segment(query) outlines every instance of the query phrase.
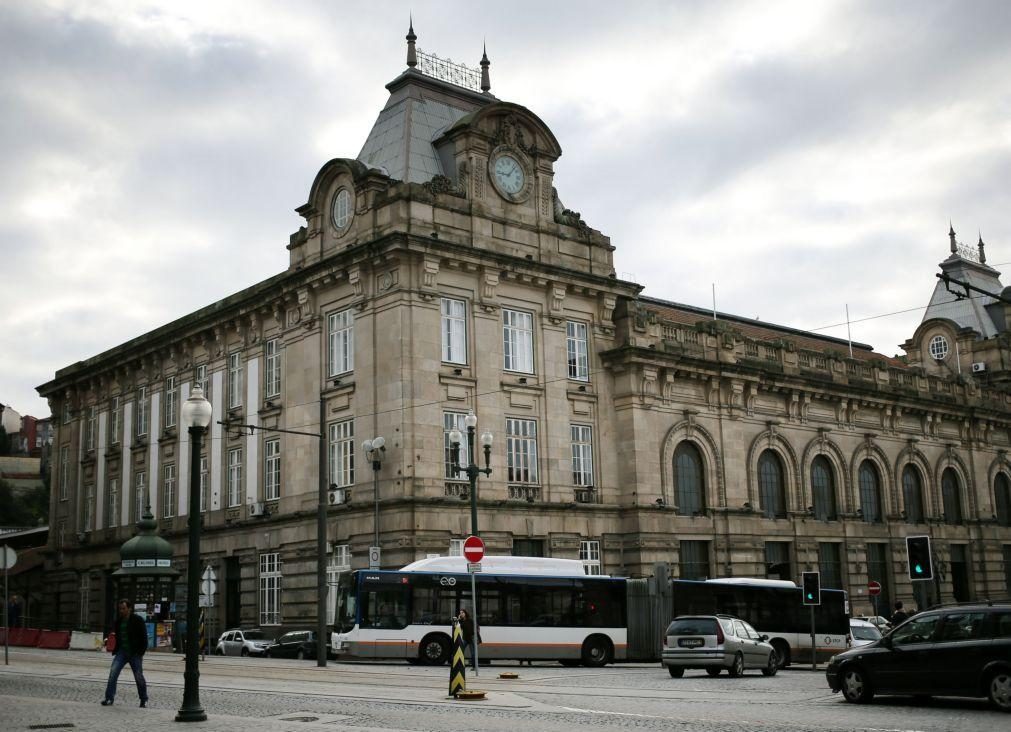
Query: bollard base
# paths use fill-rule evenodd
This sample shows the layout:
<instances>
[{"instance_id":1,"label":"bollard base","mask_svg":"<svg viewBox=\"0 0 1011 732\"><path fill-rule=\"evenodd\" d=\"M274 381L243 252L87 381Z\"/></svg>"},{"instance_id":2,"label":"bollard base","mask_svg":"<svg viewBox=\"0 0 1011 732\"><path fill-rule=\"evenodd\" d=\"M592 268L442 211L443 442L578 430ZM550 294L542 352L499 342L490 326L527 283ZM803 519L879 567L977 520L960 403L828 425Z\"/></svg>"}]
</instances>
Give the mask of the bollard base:
<instances>
[{"instance_id":1,"label":"bollard base","mask_svg":"<svg viewBox=\"0 0 1011 732\"><path fill-rule=\"evenodd\" d=\"M474 701L485 700L487 692L475 690L469 690L467 691L462 691L457 694L455 698L462 701Z\"/></svg>"},{"instance_id":2,"label":"bollard base","mask_svg":"<svg viewBox=\"0 0 1011 732\"><path fill-rule=\"evenodd\" d=\"M518 673L514 672L501 672L498 678L502 679L513 680L520 678Z\"/></svg>"}]
</instances>

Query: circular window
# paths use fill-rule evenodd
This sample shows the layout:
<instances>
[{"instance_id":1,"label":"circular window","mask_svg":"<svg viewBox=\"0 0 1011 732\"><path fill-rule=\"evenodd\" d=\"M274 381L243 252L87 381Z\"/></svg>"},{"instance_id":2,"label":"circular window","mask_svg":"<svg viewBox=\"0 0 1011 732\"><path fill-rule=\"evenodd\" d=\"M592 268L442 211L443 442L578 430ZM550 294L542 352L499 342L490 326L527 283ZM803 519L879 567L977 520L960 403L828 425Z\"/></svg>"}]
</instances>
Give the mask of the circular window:
<instances>
[{"instance_id":1,"label":"circular window","mask_svg":"<svg viewBox=\"0 0 1011 732\"><path fill-rule=\"evenodd\" d=\"M931 356L936 360L940 361L945 359L949 352L949 345L947 339L942 335L936 335L931 340L929 344L929 351Z\"/></svg>"},{"instance_id":2,"label":"circular window","mask_svg":"<svg viewBox=\"0 0 1011 732\"><path fill-rule=\"evenodd\" d=\"M350 192L346 188L342 188L334 195L332 206L332 222L338 233L343 233L350 223L352 217L351 198Z\"/></svg>"}]
</instances>

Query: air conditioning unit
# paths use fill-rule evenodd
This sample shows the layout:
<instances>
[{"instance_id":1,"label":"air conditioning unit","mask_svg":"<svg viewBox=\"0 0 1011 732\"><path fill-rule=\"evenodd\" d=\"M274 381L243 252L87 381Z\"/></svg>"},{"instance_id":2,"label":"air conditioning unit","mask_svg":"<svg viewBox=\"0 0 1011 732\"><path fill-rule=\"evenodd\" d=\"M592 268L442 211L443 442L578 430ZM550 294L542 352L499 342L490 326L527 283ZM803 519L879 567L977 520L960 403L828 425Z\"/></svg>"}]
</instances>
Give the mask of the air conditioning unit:
<instances>
[{"instance_id":1,"label":"air conditioning unit","mask_svg":"<svg viewBox=\"0 0 1011 732\"><path fill-rule=\"evenodd\" d=\"M264 504L261 502L253 502L248 505L249 516L254 517L264 516Z\"/></svg>"},{"instance_id":2,"label":"air conditioning unit","mask_svg":"<svg viewBox=\"0 0 1011 732\"><path fill-rule=\"evenodd\" d=\"M973 362L972 365L972 372L977 373L984 372L986 369L986 364L983 362Z\"/></svg>"},{"instance_id":3,"label":"air conditioning unit","mask_svg":"<svg viewBox=\"0 0 1011 732\"><path fill-rule=\"evenodd\" d=\"M345 489L333 489L328 492L328 503L332 506L340 505L346 502L347 498L347 493Z\"/></svg>"}]
</instances>

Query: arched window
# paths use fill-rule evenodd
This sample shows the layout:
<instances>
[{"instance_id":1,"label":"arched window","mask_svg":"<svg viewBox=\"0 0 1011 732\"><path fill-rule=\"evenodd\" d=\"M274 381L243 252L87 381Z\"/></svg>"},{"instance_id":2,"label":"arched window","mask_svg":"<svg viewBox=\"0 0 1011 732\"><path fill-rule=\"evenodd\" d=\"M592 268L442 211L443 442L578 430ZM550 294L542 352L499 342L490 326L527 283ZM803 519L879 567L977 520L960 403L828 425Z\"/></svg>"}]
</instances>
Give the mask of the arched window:
<instances>
[{"instance_id":1,"label":"arched window","mask_svg":"<svg viewBox=\"0 0 1011 732\"><path fill-rule=\"evenodd\" d=\"M684 515L692 515L705 511L705 494L703 472L703 463L701 455L697 448L689 442L685 441L679 444L674 454L674 479L678 513Z\"/></svg>"},{"instance_id":2,"label":"arched window","mask_svg":"<svg viewBox=\"0 0 1011 732\"><path fill-rule=\"evenodd\" d=\"M811 468L811 479L814 515L817 520L837 520L837 515L836 499L832 467L827 459L821 455L814 459Z\"/></svg>"},{"instance_id":3,"label":"arched window","mask_svg":"<svg viewBox=\"0 0 1011 732\"><path fill-rule=\"evenodd\" d=\"M859 469L860 508L865 522L872 523L879 523L882 519L882 508L880 482L877 469L870 460L864 460Z\"/></svg>"},{"instance_id":4,"label":"arched window","mask_svg":"<svg viewBox=\"0 0 1011 732\"><path fill-rule=\"evenodd\" d=\"M907 523L924 523L924 513L922 483L918 470L911 465L907 465L904 469L902 474L904 507Z\"/></svg>"},{"instance_id":5,"label":"arched window","mask_svg":"<svg viewBox=\"0 0 1011 732\"><path fill-rule=\"evenodd\" d=\"M945 524L963 524L963 517L960 484L958 476L955 470L949 467L942 474L942 499Z\"/></svg>"},{"instance_id":6,"label":"arched window","mask_svg":"<svg viewBox=\"0 0 1011 732\"><path fill-rule=\"evenodd\" d=\"M778 456L772 450L765 450L758 460L758 472L760 507L762 512L766 518L785 518L787 514L787 504L782 465Z\"/></svg>"},{"instance_id":7,"label":"arched window","mask_svg":"<svg viewBox=\"0 0 1011 732\"><path fill-rule=\"evenodd\" d=\"M998 524L1006 527L1011 525L1011 483L1005 473L999 473L996 477L994 485L996 517Z\"/></svg>"}]
</instances>

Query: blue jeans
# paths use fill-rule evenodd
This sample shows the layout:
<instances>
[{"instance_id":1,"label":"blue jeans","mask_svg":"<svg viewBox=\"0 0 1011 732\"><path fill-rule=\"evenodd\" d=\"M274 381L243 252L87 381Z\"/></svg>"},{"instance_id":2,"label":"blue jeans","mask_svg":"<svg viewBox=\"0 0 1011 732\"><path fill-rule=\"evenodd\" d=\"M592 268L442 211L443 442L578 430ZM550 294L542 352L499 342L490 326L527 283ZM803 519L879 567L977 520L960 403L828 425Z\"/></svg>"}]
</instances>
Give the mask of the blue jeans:
<instances>
[{"instance_id":1,"label":"blue jeans","mask_svg":"<svg viewBox=\"0 0 1011 732\"><path fill-rule=\"evenodd\" d=\"M129 664L133 673L141 703L148 700L146 681L142 671L142 655L127 655L121 651L116 653L112 663L105 693L105 698L114 701L118 678L125 665Z\"/></svg>"}]
</instances>

